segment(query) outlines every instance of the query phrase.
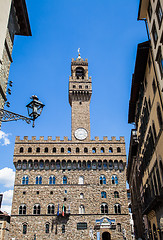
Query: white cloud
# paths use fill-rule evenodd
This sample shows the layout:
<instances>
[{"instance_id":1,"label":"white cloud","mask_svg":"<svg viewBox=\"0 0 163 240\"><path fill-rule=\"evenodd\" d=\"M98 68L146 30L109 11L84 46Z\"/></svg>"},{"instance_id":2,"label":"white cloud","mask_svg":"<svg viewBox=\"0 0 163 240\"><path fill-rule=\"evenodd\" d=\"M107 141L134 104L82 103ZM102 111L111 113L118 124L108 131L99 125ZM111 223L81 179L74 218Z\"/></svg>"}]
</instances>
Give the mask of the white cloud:
<instances>
[{"instance_id":1,"label":"white cloud","mask_svg":"<svg viewBox=\"0 0 163 240\"><path fill-rule=\"evenodd\" d=\"M11 214L11 210L12 206L10 205L2 205L1 209L4 213L4 211L8 213L10 216Z\"/></svg>"},{"instance_id":2,"label":"white cloud","mask_svg":"<svg viewBox=\"0 0 163 240\"><path fill-rule=\"evenodd\" d=\"M0 170L0 184L1 184L8 188L11 187L15 186L14 185L15 175L15 171L14 173L13 169L6 167Z\"/></svg>"},{"instance_id":3,"label":"white cloud","mask_svg":"<svg viewBox=\"0 0 163 240\"><path fill-rule=\"evenodd\" d=\"M7 190L9 191L2 192L3 196L2 205L1 210L4 211L5 211L9 214L11 214L12 199L13 197L13 190Z\"/></svg>"},{"instance_id":4,"label":"white cloud","mask_svg":"<svg viewBox=\"0 0 163 240\"><path fill-rule=\"evenodd\" d=\"M0 143L3 143L1 144L6 146L10 144L10 139L8 138L9 134L10 136L11 134L6 133L0 130Z\"/></svg>"}]
</instances>

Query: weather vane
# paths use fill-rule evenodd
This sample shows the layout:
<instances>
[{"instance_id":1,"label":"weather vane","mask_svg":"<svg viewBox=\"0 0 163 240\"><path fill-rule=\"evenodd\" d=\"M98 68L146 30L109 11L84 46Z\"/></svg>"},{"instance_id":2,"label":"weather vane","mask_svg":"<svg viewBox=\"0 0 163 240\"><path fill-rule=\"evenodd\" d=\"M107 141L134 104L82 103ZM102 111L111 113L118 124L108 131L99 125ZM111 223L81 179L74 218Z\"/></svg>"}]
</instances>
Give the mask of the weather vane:
<instances>
[{"instance_id":1,"label":"weather vane","mask_svg":"<svg viewBox=\"0 0 163 240\"><path fill-rule=\"evenodd\" d=\"M80 48L78 48L78 59L80 60L81 59L80 52Z\"/></svg>"}]
</instances>

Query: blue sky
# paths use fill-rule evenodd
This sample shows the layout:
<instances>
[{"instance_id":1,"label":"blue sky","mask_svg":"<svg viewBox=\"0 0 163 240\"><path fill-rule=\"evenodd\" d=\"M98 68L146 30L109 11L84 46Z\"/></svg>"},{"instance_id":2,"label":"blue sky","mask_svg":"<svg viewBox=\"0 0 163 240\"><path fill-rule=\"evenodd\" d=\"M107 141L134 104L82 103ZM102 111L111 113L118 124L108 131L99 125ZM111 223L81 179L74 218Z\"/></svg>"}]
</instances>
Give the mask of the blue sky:
<instances>
[{"instance_id":1,"label":"blue sky","mask_svg":"<svg viewBox=\"0 0 163 240\"><path fill-rule=\"evenodd\" d=\"M131 125L128 124L128 109L132 75L134 69L136 54L137 44L147 40L144 22L137 22L139 0L119 0L115 1L107 0L54 0L27 0L27 5L32 33L32 37L15 36L13 55L13 62L10 69L9 80L13 81L12 95L7 97L11 104L11 106L8 110L27 116L26 104L30 102L30 97L35 93L45 105L45 107L40 118L36 120L36 126L34 129L29 125L22 121L12 122L2 124L2 131L9 134L10 144L5 146L1 139L0 150L0 191L3 192L12 189L12 187L6 186L1 175L5 176L3 169L7 167L14 170L13 161L13 157L15 136L27 136L31 137L48 136L60 136L62 140L65 135L71 138L71 110L68 100L68 82L70 74L71 64L71 58L76 58L78 54L77 50L80 46L81 52L81 58L88 58L89 68L89 76L92 76L92 85L93 91L90 108L91 118L91 138L98 136L102 139L104 135L111 139L111 136L125 136L127 153L129 144Z\"/></svg>"}]
</instances>

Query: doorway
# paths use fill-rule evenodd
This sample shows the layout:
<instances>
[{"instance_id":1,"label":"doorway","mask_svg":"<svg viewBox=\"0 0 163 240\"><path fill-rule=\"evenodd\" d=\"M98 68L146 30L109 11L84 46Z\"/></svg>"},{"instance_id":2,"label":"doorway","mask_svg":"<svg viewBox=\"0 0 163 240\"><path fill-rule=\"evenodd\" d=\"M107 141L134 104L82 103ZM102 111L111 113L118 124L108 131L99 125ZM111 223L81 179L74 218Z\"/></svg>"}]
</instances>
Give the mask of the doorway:
<instances>
[{"instance_id":1,"label":"doorway","mask_svg":"<svg viewBox=\"0 0 163 240\"><path fill-rule=\"evenodd\" d=\"M104 232L102 235L102 240L111 240L111 236L109 232Z\"/></svg>"}]
</instances>

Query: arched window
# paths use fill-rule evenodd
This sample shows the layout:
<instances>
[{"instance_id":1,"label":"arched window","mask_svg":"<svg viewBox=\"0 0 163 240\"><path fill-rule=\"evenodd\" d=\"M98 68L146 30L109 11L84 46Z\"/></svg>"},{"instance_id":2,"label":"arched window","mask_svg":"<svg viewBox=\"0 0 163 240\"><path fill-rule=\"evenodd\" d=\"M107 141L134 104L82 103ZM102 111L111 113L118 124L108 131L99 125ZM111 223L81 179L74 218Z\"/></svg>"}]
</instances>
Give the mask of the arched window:
<instances>
[{"instance_id":1,"label":"arched window","mask_svg":"<svg viewBox=\"0 0 163 240\"><path fill-rule=\"evenodd\" d=\"M34 170L37 170L38 168L38 161L36 160L34 160Z\"/></svg>"},{"instance_id":2,"label":"arched window","mask_svg":"<svg viewBox=\"0 0 163 240\"><path fill-rule=\"evenodd\" d=\"M118 161L116 159L114 162L114 169L117 170L118 170Z\"/></svg>"},{"instance_id":3,"label":"arched window","mask_svg":"<svg viewBox=\"0 0 163 240\"><path fill-rule=\"evenodd\" d=\"M114 207L115 214L121 214L121 208L120 204L115 204Z\"/></svg>"},{"instance_id":4,"label":"arched window","mask_svg":"<svg viewBox=\"0 0 163 240\"><path fill-rule=\"evenodd\" d=\"M77 164L75 160L73 162L73 170L76 170L77 166Z\"/></svg>"},{"instance_id":5,"label":"arched window","mask_svg":"<svg viewBox=\"0 0 163 240\"><path fill-rule=\"evenodd\" d=\"M101 192L101 198L106 198L106 192L102 191L104 192Z\"/></svg>"},{"instance_id":6,"label":"arched window","mask_svg":"<svg viewBox=\"0 0 163 240\"><path fill-rule=\"evenodd\" d=\"M109 149L109 153L113 153L113 148L111 146Z\"/></svg>"},{"instance_id":7,"label":"arched window","mask_svg":"<svg viewBox=\"0 0 163 240\"><path fill-rule=\"evenodd\" d=\"M68 148L68 153L71 153L71 148Z\"/></svg>"},{"instance_id":8,"label":"arched window","mask_svg":"<svg viewBox=\"0 0 163 240\"><path fill-rule=\"evenodd\" d=\"M29 160L28 163L28 169L31 170L33 169L33 164L32 160Z\"/></svg>"},{"instance_id":9,"label":"arched window","mask_svg":"<svg viewBox=\"0 0 163 240\"><path fill-rule=\"evenodd\" d=\"M62 228L62 233L65 233L65 225L63 223Z\"/></svg>"},{"instance_id":10,"label":"arched window","mask_svg":"<svg viewBox=\"0 0 163 240\"><path fill-rule=\"evenodd\" d=\"M80 205L79 210L79 214L84 214L85 212L85 210L84 205Z\"/></svg>"},{"instance_id":11,"label":"arched window","mask_svg":"<svg viewBox=\"0 0 163 240\"><path fill-rule=\"evenodd\" d=\"M35 215L39 215L41 212L41 208L39 204L35 204L33 210L33 214Z\"/></svg>"},{"instance_id":12,"label":"arched window","mask_svg":"<svg viewBox=\"0 0 163 240\"><path fill-rule=\"evenodd\" d=\"M101 147L101 153L104 153L105 152L104 147Z\"/></svg>"},{"instance_id":13,"label":"arched window","mask_svg":"<svg viewBox=\"0 0 163 240\"><path fill-rule=\"evenodd\" d=\"M36 149L37 154L38 153L40 153L40 148L38 146Z\"/></svg>"},{"instance_id":14,"label":"arched window","mask_svg":"<svg viewBox=\"0 0 163 240\"><path fill-rule=\"evenodd\" d=\"M82 165L82 169L85 170L86 170L86 162L87 161L83 160Z\"/></svg>"},{"instance_id":15,"label":"arched window","mask_svg":"<svg viewBox=\"0 0 163 240\"><path fill-rule=\"evenodd\" d=\"M101 170L102 170L102 161L100 160L98 160L98 169Z\"/></svg>"},{"instance_id":16,"label":"arched window","mask_svg":"<svg viewBox=\"0 0 163 240\"><path fill-rule=\"evenodd\" d=\"M55 209L54 204L49 204L47 208L47 213L50 214L54 214Z\"/></svg>"},{"instance_id":17,"label":"arched window","mask_svg":"<svg viewBox=\"0 0 163 240\"><path fill-rule=\"evenodd\" d=\"M106 179L104 175L101 175L100 178L100 182L101 186L102 184L106 184Z\"/></svg>"},{"instance_id":18,"label":"arched window","mask_svg":"<svg viewBox=\"0 0 163 240\"><path fill-rule=\"evenodd\" d=\"M80 199L84 199L84 194L82 193L80 193Z\"/></svg>"},{"instance_id":19,"label":"arched window","mask_svg":"<svg viewBox=\"0 0 163 240\"><path fill-rule=\"evenodd\" d=\"M50 164L50 169L53 170L55 169L55 161L53 159Z\"/></svg>"},{"instance_id":20,"label":"arched window","mask_svg":"<svg viewBox=\"0 0 163 240\"><path fill-rule=\"evenodd\" d=\"M23 160L22 169L25 170L27 169L27 161L25 160Z\"/></svg>"},{"instance_id":21,"label":"arched window","mask_svg":"<svg viewBox=\"0 0 163 240\"><path fill-rule=\"evenodd\" d=\"M112 175L112 184L118 184L118 179L117 175Z\"/></svg>"},{"instance_id":22,"label":"arched window","mask_svg":"<svg viewBox=\"0 0 163 240\"><path fill-rule=\"evenodd\" d=\"M78 164L78 168L80 171L81 167L81 161L79 159Z\"/></svg>"},{"instance_id":23,"label":"arched window","mask_svg":"<svg viewBox=\"0 0 163 240\"><path fill-rule=\"evenodd\" d=\"M115 191L114 194L114 198L119 198L119 192Z\"/></svg>"},{"instance_id":24,"label":"arched window","mask_svg":"<svg viewBox=\"0 0 163 240\"><path fill-rule=\"evenodd\" d=\"M45 170L49 170L49 166L50 168L49 164L50 166L49 161L50 160L46 160L45 163Z\"/></svg>"},{"instance_id":25,"label":"arched window","mask_svg":"<svg viewBox=\"0 0 163 240\"><path fill-rule=\"evenodd\" d=\"M57 160L56 163L56 169L59 170L60 168L60 160Z\"/></svg>"},{"instance_id":26,"label":"arched window","mask_svg":"<svg viewBox=\"0 0 163 240\"><path fill-rule=\"evenodd\" d=\"M62 169L66 170L66 161L64 160L62 160L62 164L61 165Z\"/></svg>"},{"instance_id":27,"label":"arched window","mask_svg":"<svg viewBox=\"0 0 163 240\"><path fill-rule=\"evenodd\" d=\"M18 160L17 165L17 170L20 170L21 168L21 160Z\"/></svg>"},{"instance_id":28,"label":"arched window","mask_svg":"<svg viewBox=\"0 0 163 240\"><path fill-rule=\"evenodd\" d=\"M92 169L95 170L97 169L97 165L96 160L93 160L92 163Z\"/></svg>"},{"instance_id":29,"label":"arched window","mask_svg":"<svg viewBox=\"0 0 163 240\"><path fill-rule=\"evenodd\" d=\"M56 147L53 147L53 153L56 153Z\"/></svg>"},{"instance_id":30,"label":"arched window","mask_svg":"<svg viewBox=\"0 0 163 240\"><path fill-rule=\"evenodd\" d=\"M91 161L89 159L87 162L87 170L91 170Z\"/></svg>"},{"instance_id":31,"label":"arched window","mask_svg":"<svg viewBox=\"0 0 163 240\"><path fill-rule=\"evenodd\" d=\"M23 234L26 234L27 232L27 224L23 224Z\"/></svg>"},{"instance_id":32,"label":"arched window","mask_svg":"<svg viewBox=\"0 0 163 240\"><path fill-rule=\"evenodd\" d=\"M45 225L45 233L49 233L50 225L51 224L47 223Z\"/></svg>"},{"instance_id":33,"label":"arched window","mask_svg":"<svg viewBox=\"0 0 163 240\"><path fill-rule=\"evenodd\" d=\"M161 112L160 106L158 104L157 109L157 114L158 120L160 127L161 128L162 128L162 124L163 122Z\"/></svg>"},{"instance_id":34,"label":"arched window","mask_svg":"<svg viewBox=\"0 0 163 240\"><path fill-rule=\"evenodd\" d=\"M61 153L64 153L64 148L62 146L61 151Z\"/></svg>"},{"instance_id":35,"label":"arched window","mask_svg":"<svg viewBox=\"0 0 163 240\"><path fill-rule=\"evenodd\" d=\"M102 203L101 206L101 213L104 214L108 214L108 205L106 203Z\"/></svg>"},{"instance_id":36,"label":"arched window","mask_svg":"<svg viewBox=\"0 0 163 240\"><path fill-rule=\"evenodd\" d=\"M28 185L29 179L29 178L26 174L24 177L23 175L22 182L23 185Z\"/></svg>"},{"instance_id":37,"label":"arched window","mask_svg":"<svg viewBox=\"0 0 163 240\"><path fill-rule=\"evenodd\" d=\"M124 170L124 165L122 160L120 160L119 165L119 170L122 171Z\"/></svg>"},{"instance_id":38,"label":"arched window","mask_svg":"<svg viewBox=\"0 0 163 240\"><path fill-rule=\"evenodd\" d=\"M113 170L113 161L111 160L109 160L109 170Z\"/></svg>"},{"instance_id":39,"label":"arched window","mask_svg":"<svg viewBox=\"0 0 163 240\"><path fill-rule=\"evenodd\" d=\"M49 148L45 147L44 152L47 153L48 153L48 149Z\"/></svg>"},{"instance_id":40,"label":"arched window","mask_svg":"<svg viewBox=\"0 0 163 240\"><path fill-rule=\"evenodd\" d=\"M118 154L119 153L121 152L121 148L119 146L117 149Z\"/></svg>"},{"instance_id":41,"label":"arched window","mask_svg":"<svg viewBox=\"0 0 163 240\"><path fill-rule=\"evenodd\" d=\"M67 169L70 170L72 169L72 164L71 160L68 160L67 163Z\"/></svg>"},{"instance_id":42,"label":"arched window","mask_svg":"<svg viewBox=\"0 0 163 240\"><path fill-rule=\"evenodd\" d=\"M107 162L107 160L104 160L103 163L103 169L106 170L108 169Z\"/></svg>"},{"instance_id":43,"label":"arched window","mask_svg":"<svg viewBox=\"0 0 163 240\"><path fill-rule=\"evenodd\" d=\"M76 149L76 153L80 153L78 152L80 151L78 147Z\"/></svg>"},{"instance_id":44,"label":"arched window","mask_svg":"<svg viewBox=\"0 0 163 240\"><path fill-rule=\"evenodd\" d=\"M55 176L51 175L49 178L49 184L55 184Z\"/></svg>"},{"instance_id":45,"label":"arched window","mask_svg":"<svg viewBox=\"0 0 163 240\"><path fill-rule=\"evenodd\" d=\"M42 170L44 169L44 161L42 160L40 160L39 165L39 169Z\"/></svg>"},{"instance_id":46,"label":"arched window","mask_svg":"<svg viewBox=\"0 0 163 240\"><path fill-rule=\"evenodd\" d=\"M84 72L84 68L82 67L77 67L76 70L76 76L78 80L80 76L81 77L82 77L83 80L84 78L84 74L85 76Z\"/></svg>"},{"instance_id":47,"label":"arched window","mask_svg":"<svg viewBox=\"0 0 163 240\"><path fill-rule=\"evenodd\" d=\"M84 153L88 153L88 148L85 147L84 149Z\"/></svg>"},{"instance_id":48,"label":"arched window","mask_svg":"<svg viewBox=\"0 0 163 240\"><path fill-rule=\"evenodd\" d=\"M24 152L24 148L22 147L20 147L20 151L18 152L23 153Z\"/></svg>"},{"instance_id":49,"label":"arched window","mask_svg":"<svg viewBox=\"0 0 163 240\"><path fill-rule=\"evenodd\" d=\"M36 184L42 184L42 177L40 175L36 177Z\"/></svg>"},{"instance_id":50,"label":"arched window","mask_svg":"<svg viewBox=\"0 0 163 240\"><path fill-rule=\"evenodd\" d=\"M27 205L23 204L19 206L19 215L26 215L26 206Z\"/></svg>"},{"instance_id":51,"label":"arched window","mask_svg":"<svg viewBox=\"0 0 163 240\"><path fill-rule=\"evenodd\" d=\"M92 149L92 153L96 153L96 148L94 146Z\"/></svg>"},{"instance_id":52,"label":"arched window","mask_svg":"<svg viewBox=\"0 0 163 240\"><path fill-rule=\"evenodd\" d=\"M67 184L67 177L65 175L63 178L63 184Z\"/></svg>"},{"instance_id":53,"label":"arched window","mask_svg":"<svg viewBox=\"0 0 163 240\"><path fill-rule=\"evenodd\" d=\"M79 184L84 184L84 177L83 176L79 176Z\"/></svg>"},{"instance_id":54,"label":"arched window","mask_svg":"<svg viewBox=\"0 0 163 240\"><path fill-rule=\"evenodd\" d=\"M121 224L119 223L117 223L117 228L118 232L121 232Z\"/></svg>"},{"instance_id":55,"label":"arched window","mask_svg":"<svg viewBox=\"0 0 163 240\"><path fill-rule=\"evenodd\" d=\"M30 146L28 149L28 153L31 153L32 152L32 148Z\"/></svg>"}]
</instances>

